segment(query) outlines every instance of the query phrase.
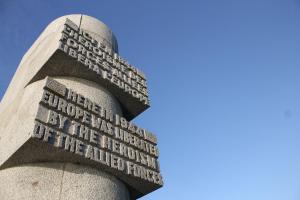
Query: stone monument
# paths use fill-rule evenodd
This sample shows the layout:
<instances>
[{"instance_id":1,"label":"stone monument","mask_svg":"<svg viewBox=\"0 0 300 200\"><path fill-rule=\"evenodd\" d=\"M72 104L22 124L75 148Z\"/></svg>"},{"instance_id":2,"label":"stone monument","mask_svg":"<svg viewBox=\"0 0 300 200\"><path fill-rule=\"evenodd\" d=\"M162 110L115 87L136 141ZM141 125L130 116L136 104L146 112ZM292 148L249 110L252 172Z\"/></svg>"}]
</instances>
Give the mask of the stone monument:
<instances>
[{"instance_id":1,"label":"stone monument","mask_svg":"<svg viewBox=\"0 0 300 200\"><path fill-rule=\"evenodd\" d=\"M53 21L41 34L24 56L0 104L0 199L9 200L67 200L83 199L90 200L132 200L143 196L161 187L163 182L159 167L158 156L157 139L155 135L130 121L149 107L149 101L146 78L142 72L122 58L118 53L118 46L116 38L110 29L100 21L89 16L79 14L63 16Z\"/></svg>"}]
</instances>

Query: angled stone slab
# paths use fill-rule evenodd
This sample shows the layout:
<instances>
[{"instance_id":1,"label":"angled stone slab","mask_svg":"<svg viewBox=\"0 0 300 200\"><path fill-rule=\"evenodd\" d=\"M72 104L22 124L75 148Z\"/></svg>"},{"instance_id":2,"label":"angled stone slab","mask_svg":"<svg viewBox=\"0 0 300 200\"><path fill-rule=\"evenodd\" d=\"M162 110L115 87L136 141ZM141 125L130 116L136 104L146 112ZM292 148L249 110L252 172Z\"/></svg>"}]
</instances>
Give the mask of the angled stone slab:
<instances>
[{"instance_id":1,"label":"angled stone slab","mask_svg":"<svg viewBox=\"0 0 300 200\"><path fill-rule=\"evenodd\" d=\"M127 127L130 122L125 122L123 118L117 114L110 113L98 104L87 98L83 95L50 78L40 81L36 81L34 88L30 85L26 88L24 100L23 104L27 105L31 102L30 106L22 108L27 110L26 122L23 118L15 121L16 124L25 123L27 126L14 126L13 132L17 132L18 136L11 133L12 137L4 137L0 142L0 146L6 150L0 152L0 169L4 169L9 167L27 163L44 162L64 162L77 163L94 167L112 174L117 177L129 186L132 197L137 198L149 193L159 188L164 184L160 172L158 160L158 150L153 139L149 139L149 135L145 134L146 131L136 126L131 128Z\"/></svg>"},{"instance_id":2,"label":"angled stone slab","mask_svg":"<svg viewBox=\"0 0 300 200\"><path fill-rule=\"evenodd\" d=\"M106 26L95 19L84 15L81 18L77 15L71 15L66 17L60 18L51 23L40 36L23 58L11 84L9 91L2 100L3 104L7 104L9 100L13 99L19 94L12 91L20 91L22 87L48 76L68 76L81 78L98 83L110 91L116 97L123 107L123 114L129 121L148 108L150 104L148 96L147 85L145 75L140 71L131 65L117 54L117 42L115 36ZM96 33L88 30L89 26L95 26L97 24L100 30L106 30L102 33ZM103 38L111 38L110 40Z\"/></svg>"}]
</instances>

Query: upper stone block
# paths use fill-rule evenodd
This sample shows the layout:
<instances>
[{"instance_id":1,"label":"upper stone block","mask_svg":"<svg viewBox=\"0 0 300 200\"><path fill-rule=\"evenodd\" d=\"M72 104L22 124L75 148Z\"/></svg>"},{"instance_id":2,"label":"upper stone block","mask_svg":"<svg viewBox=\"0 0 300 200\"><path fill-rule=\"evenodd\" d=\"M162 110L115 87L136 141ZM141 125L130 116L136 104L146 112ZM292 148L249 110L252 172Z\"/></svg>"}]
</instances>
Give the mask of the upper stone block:
<instances>
[{"instance_id":1,"label":"upper stone block","mask_svg":"<svg viewBox=\"0 0 300 200\"><path fill-rule=\"evenodd\" d=\"M14 84L15 90L19 90L29 84L39 80L43 79L47 76L68 76L81 78L95 82L101 85L114 95L121 104L123 113L128 121L135 117L149 107L149 102L146 78L142 72L130 64L124 59L118 55L118 46L116 38L112 32L105 24L94 18L84 15L69 15L59 18L54 21L47 27L28 51L23 58L20 64L20 68L16 73L18 80L18 85ZM13 94L8 94L12 99ZM5 104L5 97L3 101Z\"/></svg>"}]
</instances>

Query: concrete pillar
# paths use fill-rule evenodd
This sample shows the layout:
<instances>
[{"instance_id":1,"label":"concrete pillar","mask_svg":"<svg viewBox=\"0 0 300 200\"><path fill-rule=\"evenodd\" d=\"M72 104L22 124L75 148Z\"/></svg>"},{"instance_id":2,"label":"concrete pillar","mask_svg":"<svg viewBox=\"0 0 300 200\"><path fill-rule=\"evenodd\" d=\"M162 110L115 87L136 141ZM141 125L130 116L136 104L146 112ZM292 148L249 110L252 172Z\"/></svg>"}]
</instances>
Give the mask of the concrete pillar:
<instances>
[{"instance_id":1,"label":"concrete pillar","mask_svg":"<svg viewBox=\"0 0 300 200\"><path fill-rule=\"evenodd\" d=\"M113 176L105 172L89 166L85 165L66 162L35 162L18 165L13 165L8 168L0 170L0 199L11 200L71 200L127 200L131 199L128 189L125 184ZM57 30L67 18L71 20L99 41L103 42L117 53L118 49L116 39L110 29L106 27L103 23L91 17L83 15L70 15L59 18L51 23L45 30L41 36L23 58L20 65L24 65L31 62L31 56L39 46L40 42L44 42L50 34L54 34ZM98 104L104 108L122 116L122 109L118 102L115 98L108 90L93 82L88 80L66 76L51 77L70 88L75 90ZM19 80L13 80L10 87L14 87L16 89L10 89L1 102L1 113L10 109L11 98L20 104L21 111L18 111L19 117L23 116L24 124L26 125L26 118L30 115L35 115L30 107L36 100L30 94L38 90L42 87L42 80L35 81L27 85L23 94L13 93L13 91L19 91L21 86L18 82L22 82L19 75ZM16 74L22 74L25 69L19 69ZM18 95L23 97L21 101Z\"/></svg>"},{"instance_id":2,"label":"concrete pillar","mask_svg":"<svg viewBox=\"0 0 300 200\"><path fill-rule=\"evenodd\" d=\"M0 195L1 199L10 200L90 200L128 200L130 199L128 190L124 184L116 178L99 170L87 166L69 163L63 163L52 162L48 163L34 163L26 164L5 169L0 171Z\"/></svg>"}]
</instances>

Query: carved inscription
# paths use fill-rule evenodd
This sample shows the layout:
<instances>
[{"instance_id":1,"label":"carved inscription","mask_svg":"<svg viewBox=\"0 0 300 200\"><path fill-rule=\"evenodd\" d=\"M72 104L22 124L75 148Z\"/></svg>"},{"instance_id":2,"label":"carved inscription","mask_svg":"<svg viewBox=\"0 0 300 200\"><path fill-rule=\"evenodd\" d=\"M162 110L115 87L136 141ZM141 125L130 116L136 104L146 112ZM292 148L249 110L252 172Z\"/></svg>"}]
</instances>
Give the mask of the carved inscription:
<instances>
[{"instance_id":1,"label":"carved inscription","mask_svg":"<svg viewBox=\"0 0 300 200\"><path fill-rule=\"evenodd\" d=\"M83 30L78 28L71 20L67 20L64 27L60 41L59 49L63 51L68 55L75 59L88 69L92 71L98 75L102 79L115 86L121 90L125 93L132 96L144 104L149 106L149 101L147 88L147 84L145 76L142 72L128 63L125 59L121 58L118 54L114 52L103 43L96 40L87 32Z\"/></svg>"},{"instance_id":2,"label":"carved inscription","mask_svg":"<svg viewBox=\"0 0 300 200\"><path fill-rule=\"evenodd\" d=\"M126 119L103 108L99 105L73 90L67 88L58 82L48 78L39 107L32 136L42 141L69 152L79 155L110 168L120 171L128 176L144 180L161 186L163 183L159 168L159 163L157 159L159 154L156 144L157 141L155 136L149 132L126 120Z\"/></svg>"}]
</instances>

